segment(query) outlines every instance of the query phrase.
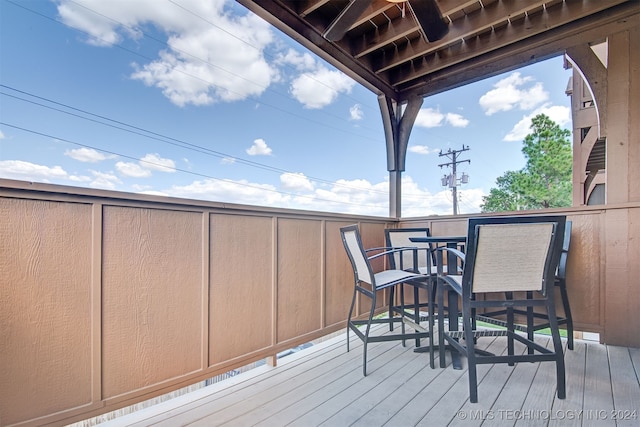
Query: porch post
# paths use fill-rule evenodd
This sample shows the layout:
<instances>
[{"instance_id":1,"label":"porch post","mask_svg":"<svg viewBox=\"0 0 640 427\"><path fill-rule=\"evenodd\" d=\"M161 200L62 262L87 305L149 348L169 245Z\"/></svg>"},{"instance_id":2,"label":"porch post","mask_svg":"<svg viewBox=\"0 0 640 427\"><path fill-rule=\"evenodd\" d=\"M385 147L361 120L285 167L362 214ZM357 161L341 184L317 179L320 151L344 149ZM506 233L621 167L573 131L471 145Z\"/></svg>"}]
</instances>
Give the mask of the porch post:
<instances>
[{"instance_id":1,"label":"porch post","mask_svg":"<svg viewBox=\"0 0 640 427\"><path fill-rule=\"evenodd\" d=\"M423 98L419 97L412 97L405 103L400 103L384 95L380 95L378 99L384 126L387 156L387 168L389 172L389 216L395 218L401 218L401 179L402 173L405 169L406 153L410 134L417 115L423 102Z\"/></svg>"}]
</instances>

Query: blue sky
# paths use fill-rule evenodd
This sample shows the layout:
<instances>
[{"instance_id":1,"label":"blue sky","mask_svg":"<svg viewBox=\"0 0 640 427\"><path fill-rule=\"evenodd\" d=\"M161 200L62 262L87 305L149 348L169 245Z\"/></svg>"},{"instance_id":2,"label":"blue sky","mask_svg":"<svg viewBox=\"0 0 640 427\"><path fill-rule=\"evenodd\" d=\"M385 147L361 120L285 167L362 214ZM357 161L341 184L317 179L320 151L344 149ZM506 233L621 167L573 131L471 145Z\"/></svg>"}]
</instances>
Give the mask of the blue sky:
<instances>
[{"instance_id":1,"label":"blue sky","mask_svg":"<svg viewBox=\"0 0 640 427\"><path fill-rule=\"evenodd\" d=\"M383 128L376 95L350 79L232 0L0 0L0 177L57 184L248 204L386 216L388 212L388 179ZM563 58L559 57L425 99L410 138L403 184L402 216L452 213L451 191L441 186L441 177L450 171L437 165L449 161L438 152L470 146L460 158L472 161L459 167L471 180L459 188L461 213L478 212L482 199L506 170L518 170L525 164L520 145L535 114L542 112L570 130L570 98L564 94L571 71L563 69Z\"/></svg>"}]
</instances>

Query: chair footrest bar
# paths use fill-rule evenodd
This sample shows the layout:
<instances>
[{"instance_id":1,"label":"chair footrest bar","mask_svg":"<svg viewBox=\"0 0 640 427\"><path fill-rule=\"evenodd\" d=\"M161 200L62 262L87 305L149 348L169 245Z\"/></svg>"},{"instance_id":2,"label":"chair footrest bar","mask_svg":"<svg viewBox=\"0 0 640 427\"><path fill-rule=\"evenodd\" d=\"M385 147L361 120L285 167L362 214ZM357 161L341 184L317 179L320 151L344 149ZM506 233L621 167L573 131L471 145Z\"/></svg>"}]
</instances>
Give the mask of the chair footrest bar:
<instances>
[{"instance_id":1,"label":"chair footrest bar","mask_svg":"<svg viewBox=\"0 0 640 427\"><path fill-rule=\"evenodd\" d=\"M480 321L498 326L504 327L506 328L508 324L506 323L508 322L498 319L496 319L491 317L487 317L480 315L476 315L476 319ZM526 326L519 325L517 324L513 324L513 329L519 331L524 332L528 331L527 330Z\"/></svg>"}]
</instances>

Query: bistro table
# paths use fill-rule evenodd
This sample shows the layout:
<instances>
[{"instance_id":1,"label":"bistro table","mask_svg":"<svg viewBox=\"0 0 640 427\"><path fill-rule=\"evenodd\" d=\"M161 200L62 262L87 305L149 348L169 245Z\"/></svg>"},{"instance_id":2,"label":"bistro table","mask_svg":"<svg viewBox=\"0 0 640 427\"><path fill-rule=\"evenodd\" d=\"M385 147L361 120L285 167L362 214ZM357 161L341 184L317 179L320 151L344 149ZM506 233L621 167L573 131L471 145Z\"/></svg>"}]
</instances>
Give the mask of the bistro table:
<instances>
[{"instance_id":1,"label":"bistro table","mask_svg":"<svg viewBox=\"0 0 640 427\"><path fill-rule=\"evenodd\" d=\"M418 243L443 244L450 248L457 248L462 244L466 243L466 236L426 236L422 237L409 237L410 242ZM447 308L453 308L448 310L449 326L450 330L458 330L458 296L449 291ZM445 346L451 350L452 364L454 369L462 369L462 365L459 353L449 346ZM447 261L447 271L457 271L457 260L454 254L448 252ZM418 352L426 352L430 349L426 347L418 347L413 351ZM442 311L445 308L438 304L438 316L443 316ZM438 289L439 302L443 303L443 297L441 298L442 289ZM438 330L439 342L442 340L441 331ZM442 368L445 362L440 360L440 364ZM439 346L433 346L434 350L439 348ZM429 313L430 318L433 313Z\"/></svg>"}]
</instances>

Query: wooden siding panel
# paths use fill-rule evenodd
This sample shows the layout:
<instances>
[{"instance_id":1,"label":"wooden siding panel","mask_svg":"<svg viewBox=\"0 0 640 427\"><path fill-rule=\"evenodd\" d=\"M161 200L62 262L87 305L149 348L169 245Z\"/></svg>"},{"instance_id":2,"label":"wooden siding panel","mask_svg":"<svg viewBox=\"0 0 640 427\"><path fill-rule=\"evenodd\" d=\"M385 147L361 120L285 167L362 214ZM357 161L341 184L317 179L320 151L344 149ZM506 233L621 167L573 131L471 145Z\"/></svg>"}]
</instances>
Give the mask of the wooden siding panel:
<instances>
[{"instance_id":1,"label":"wooden siding panel","mask_svg":"<svg viewBox=\"0 0 640 427\"><path fill-rule=\"evenodd\" d=\"M0 424L6 425L90 404L92 395L91 298L91 205L70 203L0 198Z\"/></svg>"},{"instance_id":2,"label":"wooden siding panel","mask_svg":"<svg viewBox=\"0 0 640 427\"><path fill-rule=\"evenodd\" d=\"M347 317L352 298L354 282L353 274L353 270L340 236L340 228L351 224L347 222L326 222L325 234L326 246L325 250L326 262L326 269L325 273L326 279L325 299L326 303L325 310L325 327L339 323L343 323Z\"/></svg>"},{"instance_id":3,"label":"wooden siding panel","mask_svg":"<svg viewBox=\"0 0 640 427\"><path fill-rule=\"evenodd\" d=\"M604 324L604 317L602 313L601 277L602 271L601 266L602 260L600 255L602 250L601 235L601 215L575 215L567 218L572 221L572 231L571 240L567 262L567 290L574 320L574 329L579 331L602 332ZM562 303L558 292L556 300L556 305L559 311L562 312Z\"/></svg>"},{"instance_id":4,"label":"wooden siding panel","mask_svg":"<svg viewBox=\"0 0 640 427\"><path fill-rule=\"evenodd\" d=\"M602 340L613 345L640 347L640 313L638 309L640 305L640 287L638 279L640 275L640 264L638 260L640 256L640 226L640 209L609 210L606 215L606 231L607 235L605 291L606 295L605 318L605 335Z\"/></svg>"},{"instance_id":5,"label":"wooden siding panel","mask_svg":"<svg viewBox=\"0 0 640 427\"><path fill-rule=\"evenodd\" d=\"M103 212L104 235L103 240L103 397L107 398L142 389L197 371L202 368L202 300L203 296L202 273L202 215L192 212L106 206Z\"/></svg>"},{"instance_id":6,"label":"wooden siding panel","mask_svg":"<svg viewBox=\"0 0 640 427\"><path fill-rule=\"evenodd\" d=\"M277 339L278 343L318 330L322 327L321 316L322 311L321 300L322 274L323 269L322 248L322 221L295 219L278 219L277 234L278 238L277 247L278 284L277 297Z\"/></svg>"},{"instance_id":7,"label":"wooden siding panel","mask_svg":"<svg viewBox=\"0 0 640 427\"><path fill-rule=\"evenodd\" d=\"M273 266L274 252L272 219L267 217L228 215L212 215L210 221L211 246L210 257L211 272L210 289L210 360L211 365L232 359L272 345L273 327Z\"/></svg>"}]
</instances>

